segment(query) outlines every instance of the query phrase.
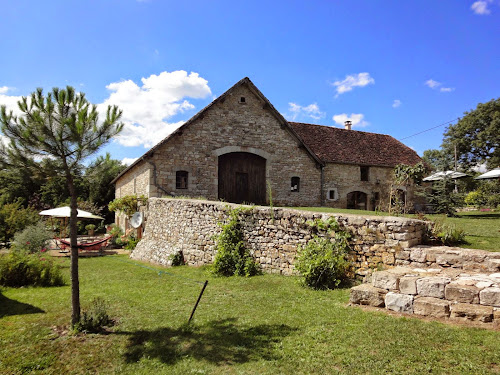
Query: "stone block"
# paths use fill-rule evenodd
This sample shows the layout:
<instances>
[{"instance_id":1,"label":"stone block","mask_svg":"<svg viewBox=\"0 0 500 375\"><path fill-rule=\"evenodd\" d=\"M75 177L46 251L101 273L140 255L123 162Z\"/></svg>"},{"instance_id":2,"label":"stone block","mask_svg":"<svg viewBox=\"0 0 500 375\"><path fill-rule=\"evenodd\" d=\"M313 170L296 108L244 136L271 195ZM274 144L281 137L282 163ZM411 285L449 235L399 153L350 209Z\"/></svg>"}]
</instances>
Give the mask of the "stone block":
<instances>
[{"instance_id":1,"label":"stone block","mask_svg":"<svg viewBox=\"0 0 500 375\"><path fill-rule=\"evenodd\" d=\"M388 292L385 296L385 307L389 310L406 313L413 314L413 303L414 297L411 295L402 294L398 293Z\"/></svg>"},{"instance_id":2,"label":"stone block","mask_svg":"<svg viewBox=\"0 0 500 375\"><path fill-rule=\"evenodd\" d=\"M399 284L399 275L385 271L381 271L373 273L372 278L372 284L374 287L389 290L398 290Z\"/></svg>"},{"instance_id":3,"label":"stone block","mask_svg":"<svg viewBox=\"0 0 500 375\"><path fill-rule=\"evenodd\" d=\"M414 262L424 263L426 260L426 253L425 249L419 248L415 248L410 250L410 260L412 260Z\"/></svg>"},{"instance_id":4,"label":"stone block","mask_svg":"<svg viewBox=\"0 0 500 375\"><path fill-rule=\"evenodd\" d=\"M414 299L414 314L425 316L430 316L440 318L446 318L450 316L450 304L448 301L432 297L422 297Z\"/></svg>"},{"instance_id":5,"label":"stone block","mask_svg":"<svg viewBox=\"0 0 500 375\"><path fill-rule=\"evenodd\" d=\"M350 303L353 304L366 305L378 307L384 307L385 303L384 298L387 291L384 289L377 288L369 284L361 284L361 285L351 288L350 295Z\"/></svg>"},{"instance_id":6,"label":"stone block","mask_svg":"<svg viewBox=\"0 0 500 375\"><path fill-rule=\"evenodd\" d=\"M417 294L417 290L416 281L420 278L417 276L405 276L399 279L399 288L400 292L404 294L415 295Z\"/></svg>"},{"instance_id":7,"label":"stone block","mask_svg":"<svg viewBox=\"0 0 500 375\"><path fill-rule=\"evenodd\" d=\"M450 301L454 301L463 303L478 304L479 302L479 289L474 286L468 285L463 285L459 282L451 282L450 284L446 285L445 290L445 298Z\"/></svg>"},{"instance_id":8,"label":"stone block","mask_svg":"<svg viewBox=\"0 0 500 375\"><path fill-rule=\"evenodd\" d=\"M450 283L451 279L446 277L425 277L417 280L416 285L417 283L417 293L423 297L432 297L445 299L445 289L446 285Z\"/></svg>"},{"instance_id":9,"label":"stone block","mask_svg":"<svg viewBox=\"0 0 500 375\"><path fill-rule=\"evenodd\" d=\"M481 306L482 305L486 305L491 306L500 307L500 288L498 287L490 287L484 289L480 291L479 296Z\"/></svg>"},{"instance_id":10,"label":"stone block","mask_svg":"<svg viewBox=\"0 0 500 375\"><path fill-rule=\"evenodd\" d=\"M401 260L409 260L410 258L410 251L406 250L401 250L397 252L396 251L395 257L396 259Z\"/></svg>"},{"instance_id":11,"label":"stone block","mask_svg":"<svg viewBox=\"0 0 500 375\"><path fill-rule=\"evenodd\" d=\"M484 322L487 323L493 321L493 307L474 304L457 303L450 306L451 312L450 317L453 318L467 320Z\"/></svg>"}]
</instances>

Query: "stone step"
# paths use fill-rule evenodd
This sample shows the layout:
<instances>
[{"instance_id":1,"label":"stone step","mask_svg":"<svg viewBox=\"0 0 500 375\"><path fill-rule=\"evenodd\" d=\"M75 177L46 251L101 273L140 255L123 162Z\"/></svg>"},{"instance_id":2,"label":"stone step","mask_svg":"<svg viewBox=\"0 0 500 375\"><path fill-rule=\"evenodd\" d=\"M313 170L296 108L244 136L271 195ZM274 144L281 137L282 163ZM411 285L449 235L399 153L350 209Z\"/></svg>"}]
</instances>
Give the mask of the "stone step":
<instances>
[{"instance_id":1,"label":"stone step","mask_svg":"<svg viewBox=\"0 0 500 375\"><path fill-rule=\"evenodd\" d=\"M440 318L446 318L500 324L500 272L488 273L470 272L454 268L426 268L397 267L387 270L374 272L370 278L366 278L364 283L351 289L350 304L369 305L403 313Z\"/></svg>"}]
</instances>

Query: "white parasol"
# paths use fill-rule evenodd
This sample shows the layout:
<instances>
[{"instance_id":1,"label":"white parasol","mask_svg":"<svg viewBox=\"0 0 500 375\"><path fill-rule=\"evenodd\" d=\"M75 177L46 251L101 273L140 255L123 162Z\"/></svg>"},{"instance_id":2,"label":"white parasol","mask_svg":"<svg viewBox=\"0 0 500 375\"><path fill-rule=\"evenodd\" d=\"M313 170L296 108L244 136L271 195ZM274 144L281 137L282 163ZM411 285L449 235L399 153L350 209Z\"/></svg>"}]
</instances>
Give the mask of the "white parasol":
<instances>
[{"instance_id":1,"label":"white parasol","mask_svg":"<svg viewBox=\"0 0 500 375\"><path fill-rule=\"evenodd\" d=\"M457 179L465 177L469 176L468 175L464 173L455 171L440 171L442 172L437 172L423 179L423 181L427 182L430 181L437 181L445 179L443 178Z\"/></svg>"},{"instance_id":2,"label":"white parasol","mask_svg":"<svg viewBox=\"0 0 500 375\"><path fill-rule=\"evenodd\" d=\"M69 206L63 206L65 207L61 207L42 211L39 213L40 215L56 217L61 218L69 218L71 210ZM103 220L104 218L100 216L92 214L92 213L78 209L77 212L78 212L77 216L78 218L87 219L98 219Z\"/></svg>"},{"instance_id":3,"label":"white parasol","mask_svg":"<svg viewBox=\"0 0 500 375\"><path fill-rule=\"evenodd\" d=\"M500 178L500 168L496 168L477 177L474 179L493 179Z\"/></svg>"}]
</instances>

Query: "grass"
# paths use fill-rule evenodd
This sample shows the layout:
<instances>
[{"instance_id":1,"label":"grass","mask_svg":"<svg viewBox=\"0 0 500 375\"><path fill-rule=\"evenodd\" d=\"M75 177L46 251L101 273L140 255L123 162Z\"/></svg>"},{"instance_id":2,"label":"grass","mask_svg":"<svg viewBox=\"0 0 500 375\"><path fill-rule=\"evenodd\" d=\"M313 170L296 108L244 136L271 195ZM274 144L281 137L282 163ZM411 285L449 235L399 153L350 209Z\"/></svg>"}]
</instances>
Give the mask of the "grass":
<instances>
[{"instance_id":1,"label":"grass","mask_svg":"<svg viewBox=\"0 0 500 375\"><path fill-rule=\"evenodd\" d=\"M477 211L463 212L457 213L457 216L449 218L444 215L426 215L426 218L432 220L442 220L446 224L451 225L464 230L467 234L466 239L467 243L459 245L459 247L466 248L479 249L491 251L500 251L500 212L489 211L485 212ZM323 207L300 207L296 209L311 211L330 213L359 214L366 215L389 216L388 212L356 210L331 208ZM405 215L408 217L416 217L413 215Z\"/></svg>"},{"instance_id":2,"label":"grass","mask_svg":"<svg viewBox=\"0 0 500 375\"><path fill-rule=\"evenodd\" d=\"M500 372L500 335L498 331L460 327L406 317L396 317L347 306L349 290L345 289L330 291L314 291L301 287L294 277L266 275L249 278L217 278L210 276L204 268L175 267L160 275L154 266L138 267L124 256L80 259L81 304L86 305L95 297L102 297L110 304L110 314L118 321L108 334L59 335L70 320L70 287L3 289L0 299L0 373L11 374L34 373L40 374L87 373L114 374L389 374L487 374ZM191 325L185 325L202 286L192 280L201 281L210 280Z\"/></svg>"}]
</instances>

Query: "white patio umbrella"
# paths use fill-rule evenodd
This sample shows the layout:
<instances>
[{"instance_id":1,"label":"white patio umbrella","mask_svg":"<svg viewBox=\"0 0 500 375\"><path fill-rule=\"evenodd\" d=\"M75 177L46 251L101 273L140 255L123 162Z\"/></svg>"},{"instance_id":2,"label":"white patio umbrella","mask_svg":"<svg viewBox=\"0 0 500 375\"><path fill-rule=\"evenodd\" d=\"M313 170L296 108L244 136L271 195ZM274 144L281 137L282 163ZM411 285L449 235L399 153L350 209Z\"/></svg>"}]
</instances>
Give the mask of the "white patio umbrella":
<instances>
[{"instance_id":1,"label":"white patio umbrella","mask_svg":"<svg viewBox=\"0 0 500 375\"><path fill-rule=\"evenodd\" d=\"M62 219L61 224L62 228L64 228L67 224L67 220L70 216L71 208L68 206L61 207L42 211L38 214L45 216L48 216ZM77 218L84 219L96 219L103 220L104 218L100 216L93 214L89 212L77 209ZM60 237L65 237L65 229L63 229L61 229Z\"/></svg>"},{"instance_id":2,"label":"white patio umbrella","mask_svg":"<svg viewBox=\"0 0 500 375\"><path fill-rule=\"evenodd\" d=\"M423 181L427 182L432 181L437 181L445 179L443 178L457 179L465 177L469 176L468 175L464 173L455 171L440 171L442 172L437 172L423 179Z\"/></svg>"},{"instance_id":3,"label":"white patio umbrella","mask_svg":"<svg viewBox=\"0 0 500 375\"><path fill-rule=\"evenodd\" d=\"M71 210L69 206L63 206L65 207L61 207L42 211L39 213L40 215L56 217L61 218L69 218L70 216L70 212ZM92 214L92 213L85 211L77 209L78 214L77 215L78 218L89 219L98 219L103 220L104 218L100 216Z\"/></svg>"},{"instance_id":4,"label":"white patio umbrella","mask_svg":"<svg viewBox=\"0 0 500 375\"><path fill-rule=\"evenodd\" d=\"M481 179L495 179L500 178L500 168L496 168L479 176L475 178L476 180Z\"/></svg>"}]
</instances>

